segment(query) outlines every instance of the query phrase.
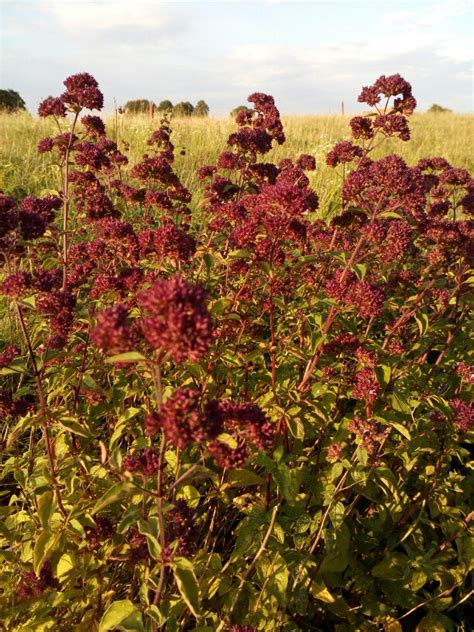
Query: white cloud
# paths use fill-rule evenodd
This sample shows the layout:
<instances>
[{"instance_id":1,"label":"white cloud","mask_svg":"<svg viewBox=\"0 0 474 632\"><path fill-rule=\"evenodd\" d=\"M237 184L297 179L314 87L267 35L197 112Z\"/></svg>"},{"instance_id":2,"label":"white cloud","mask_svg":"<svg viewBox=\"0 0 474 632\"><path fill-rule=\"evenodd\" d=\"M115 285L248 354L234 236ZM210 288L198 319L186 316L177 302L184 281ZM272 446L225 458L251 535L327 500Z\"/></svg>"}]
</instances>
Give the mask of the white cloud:
<instances>
[{"instance_id":1,"label":"white cloud","mask_svg":"<svg viewBox=\"0 0 474 632\"><path fill-rule=\"evenodd\" d=\"M449 0L442 2L423 4L409 10L393 11L385 13L382 17L382 23L389 25L398 24L405 24L411 26L415 26L428 27L443 24L451 18L462 16L472 11L473 6L471 0Z\"/></svg>"},{"instance_id":2,"label":"white cloud","mask_svg":"<svg viewBox=\"0 0 474 632\"><path fill-rule=\"evenodd\" d=\"M71 30L82 28L96 30L111 30L124 27L155 28L161 28L167 25L168 17L165 4L157 2L131 2L124 0L51 0L43 4L44 8L52 14L60 23L62 27Z\"/></svg>"},{"instance_id":3,"label":"white cloud","mask_svg":"<svg viewBox=\"0 0 474 632\"><path fill-rule=\"evenodd\" d=\"M44 24L77 40L90 40L96 43L132 44L138 48L161 44L165 40L174 38L188 27L186 15L179 11L179 5L158 0L96 0L39 0L35 6L41 13Z\"/></svg>"}]
</instances>

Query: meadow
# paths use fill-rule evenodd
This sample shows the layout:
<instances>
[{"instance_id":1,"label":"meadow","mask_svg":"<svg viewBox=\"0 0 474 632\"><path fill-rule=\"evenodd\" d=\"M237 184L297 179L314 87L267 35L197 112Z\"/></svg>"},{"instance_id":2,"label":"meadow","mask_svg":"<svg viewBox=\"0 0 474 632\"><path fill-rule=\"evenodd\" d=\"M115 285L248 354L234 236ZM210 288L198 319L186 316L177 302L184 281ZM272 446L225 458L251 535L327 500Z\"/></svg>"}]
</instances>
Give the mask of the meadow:
<instances>
[{"instance_id":1,"label":"meadow","mask_svg":"<svg viewBox=\"0 0 474 632\"><path fill-rule=\"evenodd\" d=\"M180 632L468 632L473 569L472 444L474 425L473 281L474 183L469 145L474 122L470 116L416 114L411 85L399 75L381 76L358 95L373 113L352 117L281 117L272 96L258 92L248 96L254 109L240 112L235 120L114 118L105 120L88 112L103 108L103 95L91 74L68 76L62 96L42 101L38 119L25 115L1 116L0 291L0 628L13 632Z\"/></svg>"},{"instance_id":2,"label":"meadow","mask_svg":"<svg viewBox=\"0 0 474 632\"><path fill-rule=\"evenodd\" d=\"M40 139L54 132L52 121L23 113L0 114L0 189L10 195L38 194L59 187L60 171L51 167L48 157L37 153L36 146ZM328 115L300 116L282 116L287 139L285 145L272 148L268 155L268 160L276 163L284 157L296 159L302 152L316 157L317 169L309 174L311 186L317 190L321 201L320 208L323 214L337 198L341 185L341 176L326 164L326 156L335 143L350 137L349 122L352 116ZM474 139L474 115L415 113L411 118L412 141L406 144L397 139L388 139L383 147L373 153L377 157L389 153L397 153L410 165L416 164L422 157L443 155L454 165L474 171L474 156L472 150ZM202 188L197 178L198 169L205 164L213 164L226 146L227 138L236 125L231 116L223 118L195 118L191 117L172 119L173 141L176 147L175 165L183 183L193 194L193 201L196 205L202 199ZM146 150L146 141L159 123L159 115L152 120L148 116L114 115L105 118L108 134L123 150L125 142L131 149L126 153L133 165Z\"/></svg>"}]
</instances>

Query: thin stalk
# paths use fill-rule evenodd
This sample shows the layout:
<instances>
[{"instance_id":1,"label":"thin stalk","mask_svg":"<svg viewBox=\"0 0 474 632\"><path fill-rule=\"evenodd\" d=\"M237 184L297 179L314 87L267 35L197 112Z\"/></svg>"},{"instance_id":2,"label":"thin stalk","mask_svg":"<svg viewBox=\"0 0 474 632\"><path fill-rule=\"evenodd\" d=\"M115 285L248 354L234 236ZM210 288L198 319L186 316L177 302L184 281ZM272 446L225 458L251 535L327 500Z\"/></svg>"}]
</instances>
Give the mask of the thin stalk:
<instances>
[{"instance_id":1,"label":"thin stalk","mask_svg":"<svg viewBox=\"0 0 474 632\"><path fill-rule=\"evenodd\" d=\"M266 549L266 547L273 531L273 530L280 505L280 503L273 508L269 524L261 545L253 558L251 563L241 578L239 586L232 601L229 613L229 617L231 616L234 610L244 586L247 580L253 572L259 559ZM218 627L216 632L221 632L225 627L226 623L223 620Z\"/></svg>"},{"instance_id":2,"label":"thin stalk","mask_svg":"<svg viewBox=\"0 0 474 632\"><path fill-rule=\"evenodd\" d=\"M156 497L157 501L157 512L159 527L159 538L161 550L161 564L158 585L153 598L153 604L159 604L164 590L166 576L165 573L166 568L165 559L166 542L165 523L163 509L163 470L164 458L166 447L166 438L164 432L162 432L160 449L158 460L157 489ZM153 365L152 373L155 389L155 393L156 403L158 411L161 409L163 397L162 393L161 366L160 361ZM153 623L153 630L157 626Z\"/></svg>"},{"instance_id":3,"label":"thin stalk","mask_svg":"<svg viewBox=\"0 0 474 632\"><path fill-rule=\"evenodd\" d=\"M65 154L65 160L63 186L63 240L62 238L63 246L63 279L62 288L64 292L67 287L68 252L69 245L68 240L69 203L69 155L72 144L75 127L79 116L79 112L76 112L70 134L68 143Z\"/></svg>"},{"instance_id":4,"label":"thin stalk","mask_svg":"<svg viewBox=\"0 0 474 632\"><path fill-rule=\"evenodd\" d=\"M297 388L299 392L303 391L313 372L321 355L325 336L328 332L338 313L338 307L334 304L330 310L322 328L322 337L307 365L302 379ZM364 233L359 239L349 260L346 264L341 275L340 282L343 283L363 244L365 237Z\"/></svg>"},{"instance_id":5,"label":"thin stalk","mask_svg":"<svg viewBox=\"0 0 474 632\"><path fill-rule=\"evenodd\" d=\"M60 511L64 518L67 518L67 513L64 507L59 486L57 479L55 461L54 446L49 431L50 415L47 408L41 376L37 363L21 306L16 302L16 307L21 329L25 340L32 365L37 389L41 413L44 420L42 429L47 455L52 486L55 494L57 504Z\"/></svg>"}]
</instances>

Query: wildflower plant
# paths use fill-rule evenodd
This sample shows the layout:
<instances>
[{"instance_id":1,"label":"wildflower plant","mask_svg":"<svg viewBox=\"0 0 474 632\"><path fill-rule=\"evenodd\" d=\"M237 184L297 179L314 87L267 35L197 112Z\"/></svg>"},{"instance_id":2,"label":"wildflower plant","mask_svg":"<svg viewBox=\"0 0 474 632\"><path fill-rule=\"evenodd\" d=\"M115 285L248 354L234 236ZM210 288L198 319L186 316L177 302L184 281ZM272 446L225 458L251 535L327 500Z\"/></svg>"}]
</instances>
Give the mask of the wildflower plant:
<instances>
[{"instance_id":1,"label":"wildflower plant","mask_svg":"<svg viewBox=\"0 0 474 632\"><path fill-rule=\"evenodd\" d=\"M0 194L1 291L5 341L0 349L1 479L1 620L5 629L192 630L466 630L472 564L470 510L473 358L468 336L472 325L472 223L474 182L469 173L433 156L409 166L396 154L374 160L372 152L388 138L410 139L408 119L417 105L409 84L400 75L382 76L358 97L373 110L350 121L350 139L337 143L327 154L327 164L341 172L340 199L329 221L319 219L319 199L306 174L318 166L309 154L274 164L264 160L272 146L286 141L274 98L258 92L248 98L253 107L237 113L236 128L216 163L199 168L203 196L198 211L176 172L170 120L165 116L148 141L149 152L132 166L99 116L85 111L102 109L103 97L94 78L82 72L65 80L65 93L41 103L38 115L54 119L59 133L37 145L61 173L59 194L16 199Z\"/></svg>"}]
</instances>

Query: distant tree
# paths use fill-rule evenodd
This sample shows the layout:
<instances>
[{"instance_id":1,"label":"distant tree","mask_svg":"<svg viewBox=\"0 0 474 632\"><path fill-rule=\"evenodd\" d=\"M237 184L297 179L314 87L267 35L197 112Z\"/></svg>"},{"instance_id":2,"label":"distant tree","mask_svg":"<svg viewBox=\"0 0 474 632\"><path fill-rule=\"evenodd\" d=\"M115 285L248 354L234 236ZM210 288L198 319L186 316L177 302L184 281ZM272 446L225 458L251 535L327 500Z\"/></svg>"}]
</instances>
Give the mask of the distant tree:
<instances>
[{"instance_id":1,"label":"distant tree","mask_svg":"<svg viewBox=\"0 0 474 632\"><path fill-rule=\"evenodd\" d=\"M230 112L230 116L235 117L241 111L253 111L245 105L240 105L236 107Z\"/></svg>"},{"instance_id":2,"label":"distant tree","mask_svg":"<svg viewBox=\"0 0 474 632\"><path fill-rule=\"evenodd\" d=\"M438 104L434 104L429 108L428 112L435 113L446 113L451 112L453 111L449 109L441 106Z\"/></svg>"},{"instance_id":3,"label":"distant tree","mask_svg":"<svg viewBox=\"0 0 474 632\"><path fill-rule=\"evenodd\" d=\"M130 100L125 104L124 109L125 113L130 114L148 114L153 106L156 110L156 104L152 101L146 99Z\"/></svg>"},{"instance_id":4,"label":"distant tree","mask_svg":"<svg viewBox=\"0 0 474 632\"><path fill-rule=\"evenodd\" d=\"M160 112L164 112L173 110L173 105L171 101L169 100L162 100L158 106L158 111Z\"/></svg>"},{"instance_id":5,"label":"distant tree","mask_svg":"<svg viewBox=\"0 0 474 632\"><path fill-rule=\"evenodd\" d=\"M194 110L194 106L189 102L178 102L173 108L173 115L179 117L184 117L191 116Z\"/></svg>"},{"instance_id":6,"label":"distant tree","mask_svg":"<svg viewBox=\"0 0 474 632\"><path fill-rule=\"evenodd\" d=\"M11 89L6 90L4 89L0 89L0 110L2 111L13 112L21 110L26 110L26 105L24 101L19 94L19 93Z\"/></svg>"},{"instance_id":7,"label":"distant tree","mask_svg":"<svg viewBox=\"0 0 474 632\"><path fill-rule=\"evenodd\" d=\"M196 105L194 109L193 114L194 116L203 117L207 117L209 114L209 107L204 100L199 100Z\"/></svg>"}]
</instances>

